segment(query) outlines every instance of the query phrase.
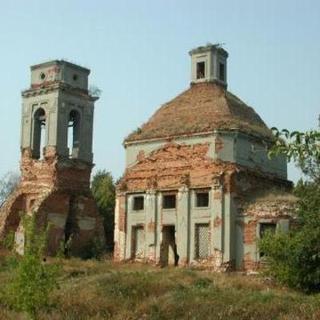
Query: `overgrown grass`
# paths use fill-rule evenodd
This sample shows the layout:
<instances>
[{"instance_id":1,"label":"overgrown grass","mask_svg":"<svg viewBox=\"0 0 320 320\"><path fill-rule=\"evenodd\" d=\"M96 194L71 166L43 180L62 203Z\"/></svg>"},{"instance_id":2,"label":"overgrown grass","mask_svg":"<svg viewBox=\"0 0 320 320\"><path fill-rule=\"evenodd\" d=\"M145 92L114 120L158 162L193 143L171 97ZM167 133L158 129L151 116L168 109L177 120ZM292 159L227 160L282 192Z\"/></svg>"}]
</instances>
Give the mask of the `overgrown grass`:
<instances>
[{"instance_id":1,"label":"overgrown grass","mask_svg":"<svg viewBox=\"0 0 320 320\"><path fill-rule=\"evenodd\" d=\"M134 319L236 319L246 320L253 319L265 320L276 319L287 320L320 319L320 295L308 295L276 286L272 282L260 277L246 276L238 274L222 274L179 268L168 268L162 269L141 264L116 264L109 261L103 261L70 259L62 261L62 267L63 271L59 279L60 288L51 295L50 306L39 313L39 319L113 319L117 320ZM0 319L26 319L23 314L15 313L7 308L0 299ZM1 285L8 281L10 265L0 256L0 281Z\"/></svg>"}]
</instances>

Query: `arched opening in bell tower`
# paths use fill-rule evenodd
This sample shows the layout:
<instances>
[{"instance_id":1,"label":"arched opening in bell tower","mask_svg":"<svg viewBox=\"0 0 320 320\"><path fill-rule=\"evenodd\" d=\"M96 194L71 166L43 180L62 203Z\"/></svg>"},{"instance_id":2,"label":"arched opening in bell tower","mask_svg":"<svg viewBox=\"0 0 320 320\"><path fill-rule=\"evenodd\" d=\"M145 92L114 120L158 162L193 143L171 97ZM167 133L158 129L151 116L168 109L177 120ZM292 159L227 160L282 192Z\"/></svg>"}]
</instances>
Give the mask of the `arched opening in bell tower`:
<instances>
[{"instance_id":1,"label":"arched opening in bell tower","mask_svg":"<svg viewBox=\"0 0 320 320\"><path fill-rule=\"evenodd\" d=\"M76 110L72 110L69 115L68 124L68 141L69 157L72 158L77 158L80 145L80 113Z\"/></svg>"},{"instance_id":2,"label":"arched opening in bell tower","mask_svg":"<svg viewBox=\"0 0 320 320\"><path fill-rule=\"evenodd\" d=\"M38 159L42 159L43 157L44 152L44 148L46 144L46 116L45 111L43 108L39 108L34 114L34 118L33 139L33 143L32 154L33 158Z\"/></svg>"}]
</instances>

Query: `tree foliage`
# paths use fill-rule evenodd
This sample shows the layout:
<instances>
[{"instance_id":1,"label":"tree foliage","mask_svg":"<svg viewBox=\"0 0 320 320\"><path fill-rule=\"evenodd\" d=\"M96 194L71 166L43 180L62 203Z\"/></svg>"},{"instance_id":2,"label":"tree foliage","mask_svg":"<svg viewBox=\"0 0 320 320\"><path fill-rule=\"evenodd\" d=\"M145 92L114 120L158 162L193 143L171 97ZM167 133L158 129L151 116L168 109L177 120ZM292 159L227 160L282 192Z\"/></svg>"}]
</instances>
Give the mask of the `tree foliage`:
<instances>
[{"instance_id":1,"label":"tree foliage","mask_svg":"<svg viewBox=\"0 0 320 320\"><path fill-rule=\"evenodd\" d=\"M276 128L272 128L275 138L276 138L275 143L269 153L271 157L276 155L283 154L287 156L288 161L294 160L301 169L304 174L316 182L320 182L320 130L312 130L304 132L294 131L290 132L284 128L281 132Z\"/></svg>"},{"instance_id":2,"label":"tree foliage","mask_svg":"<svg viewBox=\"0 0 320 320\"><path fill-rule=\"evenodd\" d=\"M99 211L103 218L106 240L108 248L112 250L113 246L114 219L115 199L115 184L111 173L105 170L100 170L94 175L91 186L93 195L97 203Z\"/></svg>"},{"instance_id":3,"label":"tree foliage","mask_svg":"<svg viewBox=\"0 0 320 320\"><path fill-rule=\"evenodd\" d=\"M20 176L17 174L13 172L7 172L0 180L0 206L1 206L10 194L16 187L20 180Z\"/></svg>"},{"instance_id":4,"label":"tree foliage","mask_svg":"<svg viewBox=\"0 0 320 320\"><path fill-rule=\"evenodd\" d=\"M320 291L320 171L319 167L320 163L320 131L297 132L297 131L291 133L287 130L278 131L274 129L276 141L270 152L271 156L282 154L286 155L288 160L294 160L308 178L306 181L300 180L295 188L294 193L298 198L296 218L288 233L267 234L260 243L260 249L266 254L266 258L268 262L268 272L272 275L280 282L287 285L307 291Z\"/></svg>"}]
</instances>

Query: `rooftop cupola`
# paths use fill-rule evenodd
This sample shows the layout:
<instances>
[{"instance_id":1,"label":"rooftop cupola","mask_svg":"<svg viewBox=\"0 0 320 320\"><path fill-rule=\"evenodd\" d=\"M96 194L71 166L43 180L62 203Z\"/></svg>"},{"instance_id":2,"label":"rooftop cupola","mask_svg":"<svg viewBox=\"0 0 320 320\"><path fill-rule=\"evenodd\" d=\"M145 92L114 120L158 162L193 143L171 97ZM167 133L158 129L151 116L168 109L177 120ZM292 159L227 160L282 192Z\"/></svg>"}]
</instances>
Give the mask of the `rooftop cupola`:
<instances>
[{"instance_id":1,"label":"rooftop cupola","mask_svg":"<svg viewBox=\"0 0 320 320\"><path fill-rule=\"evenodd\" d=\"M205 46L201 46L191 50L189 53L191 57L191 84L195 83L206 82L214 82L219 84L227 88L227 64L228 52L222 48L220 44L209 44Z\"/></svg>"}]
</instances>

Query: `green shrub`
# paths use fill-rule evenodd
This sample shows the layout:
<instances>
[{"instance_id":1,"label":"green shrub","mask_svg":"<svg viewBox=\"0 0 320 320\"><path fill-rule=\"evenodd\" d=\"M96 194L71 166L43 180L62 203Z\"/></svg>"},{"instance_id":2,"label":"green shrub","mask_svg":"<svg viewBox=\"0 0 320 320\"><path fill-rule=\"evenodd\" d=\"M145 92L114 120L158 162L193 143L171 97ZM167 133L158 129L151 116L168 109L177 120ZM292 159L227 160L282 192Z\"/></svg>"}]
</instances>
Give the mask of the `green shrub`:
<instances>
[{"instance_id":1,"label":"green shrub","mask_svg":"<svg viewBox=\"0 0 320 320\"><path fill-rule=\"evenodd\" d=\"M320 187L316 184L309 183L301 184L296 188L296 193L300 198L298 205L298 210L297 225L288 233L267 234L260 243L260 250L265 253L267 262L267 272L276 278L280 283L309 292L312 291L320 291Z\"/></svg>"},{"instance_id":2,"label":"green shrub","mask_svg":"<svg viewBox=\"0 0 320 320\"><path fill-rule=\"evenodd\" d=\"M320 229L302 228L304 229L287 234L281 233L273 235L269 234L264 237L260 244L260 249L266 254L267 266L267 272L281 283L289 286L307 291L320 291Z\"/></svg>"},{"instance_id":3,"label":"green shrub","mask_svg":"<svg viewBox=\"0 0 320 320\"><path fill-rule=\"evenodd\" d=\"M10 283L6 289L7 296L7 301L10 307L17 311L22 311L27 313L31 319L36 319L39 311L43 308L49 306L49 295L53 289L57 288L58 265L47 264L44 254L46 247L47 230L40 231L36 226L35 219L33 218L29 218L24 220L25 236L26 241L24 255L19 259Z\"/></svg>"},{"instance_id":4,"label":"green shrub","mask_svg":"<svg viewBox=\"0 0 320 320\"><path fill-rule=\"evenodd\" d=\"M273 236L269 234L260 244L260 249L266 254L268 272L274 276L280 282L290 286L308 291L320 291L320 130L311 130L304 132L295 131L291 132L285 129L281 131L273 127L275 138L274 144L269 152L269 156L284 154L288 161L293 160L300 169L307 179L305 182L299 181L295 189L295 194L299 199L297 209L297 218L294 226L289 234L277 234Z\"/></svg>"}]
</instances>

